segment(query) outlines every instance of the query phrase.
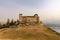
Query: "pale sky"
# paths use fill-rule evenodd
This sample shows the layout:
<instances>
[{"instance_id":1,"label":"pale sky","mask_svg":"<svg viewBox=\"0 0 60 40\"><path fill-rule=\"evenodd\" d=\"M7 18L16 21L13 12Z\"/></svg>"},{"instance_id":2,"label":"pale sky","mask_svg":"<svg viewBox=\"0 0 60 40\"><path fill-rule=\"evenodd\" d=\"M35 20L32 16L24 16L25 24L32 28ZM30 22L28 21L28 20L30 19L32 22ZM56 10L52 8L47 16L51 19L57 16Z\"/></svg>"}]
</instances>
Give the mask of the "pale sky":
<instances>
[{"instance_id":1,"label":"pale sky","mask_svg":"<svg viewBox=\"0 0 60 40\"><path fill-rule=\"evenodd\" d=\"M22 13L24 15L33 15L37 13L41 19L43 21L47 21L48 19L48 21L52 19L53 20L60 20L60 0L0 0L0 22L4 22L5 21L9 18L10 19L14 19L15 20L19 18L19 13Z\"/></svg>"}]
</instances>

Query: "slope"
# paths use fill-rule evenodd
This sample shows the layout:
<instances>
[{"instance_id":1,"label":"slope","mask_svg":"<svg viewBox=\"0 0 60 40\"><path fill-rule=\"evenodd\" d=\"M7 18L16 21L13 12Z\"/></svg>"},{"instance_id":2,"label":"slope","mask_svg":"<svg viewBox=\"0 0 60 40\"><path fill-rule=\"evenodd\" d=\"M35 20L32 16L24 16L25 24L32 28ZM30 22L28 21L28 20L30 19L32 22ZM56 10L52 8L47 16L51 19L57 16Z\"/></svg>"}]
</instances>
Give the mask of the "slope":
<instances>
[{"instance_id":1,"label":"slope","mask_svg":"<svg viewBox=\"0 0 60 40\"><path fill-rule=\"evenodd\" d=\"M60 40L60 37L58 33L49 28L44 25L40 24L41 25L30 26L32 25L22 27L14 28L8 28L0 29L0 40Z\"/></svg>"}]
</instances>

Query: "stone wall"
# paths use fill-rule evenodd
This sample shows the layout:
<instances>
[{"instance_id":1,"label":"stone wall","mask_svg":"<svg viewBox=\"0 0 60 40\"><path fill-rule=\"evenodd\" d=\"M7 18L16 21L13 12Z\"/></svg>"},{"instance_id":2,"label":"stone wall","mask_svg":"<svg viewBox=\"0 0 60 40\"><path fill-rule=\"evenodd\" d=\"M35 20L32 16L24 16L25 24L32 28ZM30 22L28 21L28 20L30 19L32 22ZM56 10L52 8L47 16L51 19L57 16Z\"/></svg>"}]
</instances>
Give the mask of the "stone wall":
<instances>
[{"instance_id":1,"label":"stone wall","mask_svg":"<svg viewBox=\"0 0 60 40\"><path fill-rule=\"evenodd\" d=\"M19 20L21 24L34 24L39 23L39 17L36 13L34 16L24 16L21 14L19 14Z\"/></svg>"}]
</instances>

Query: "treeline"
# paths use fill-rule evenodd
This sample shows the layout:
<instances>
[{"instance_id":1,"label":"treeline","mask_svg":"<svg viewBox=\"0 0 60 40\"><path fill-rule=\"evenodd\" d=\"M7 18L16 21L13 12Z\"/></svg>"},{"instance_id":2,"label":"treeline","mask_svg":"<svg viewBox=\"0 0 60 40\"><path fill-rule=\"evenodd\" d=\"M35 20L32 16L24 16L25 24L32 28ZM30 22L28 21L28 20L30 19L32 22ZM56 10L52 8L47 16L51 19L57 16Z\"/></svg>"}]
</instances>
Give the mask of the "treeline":
<instances>
[{"instance_id":1,"label":"treeline","mask_svg":"<svg viewBox=\"0 0 60 40\"><path fill-rule=\"evenodd\" d=\"M16 21L12 20L10 22L9 18L5 24L1 24L0 22L0 29L4 28L8 28L19 25L19 20Z\"/></svg>"}]
</instances>

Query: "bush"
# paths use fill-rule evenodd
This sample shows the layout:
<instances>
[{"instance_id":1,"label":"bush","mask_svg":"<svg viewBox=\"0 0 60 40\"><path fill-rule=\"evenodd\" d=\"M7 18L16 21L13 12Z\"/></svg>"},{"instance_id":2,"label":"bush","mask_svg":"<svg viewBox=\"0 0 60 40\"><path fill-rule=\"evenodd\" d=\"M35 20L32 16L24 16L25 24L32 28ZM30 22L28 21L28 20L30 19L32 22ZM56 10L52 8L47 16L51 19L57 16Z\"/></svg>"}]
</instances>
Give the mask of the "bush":
<instances>
[{"instance_id":1,"label":"bush","mask_svg":"<svg viewBox=\"0 0 60 40\"><path fill-rule=\"evenodd\" d=\"M14 20L10 20L12 21L10 22L9 18L6 23L2 25L1 24L0 22L0 29L5 28L7 28L19 25L19 20L15 21Z\"/></svg>"}]
</instances>

